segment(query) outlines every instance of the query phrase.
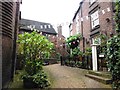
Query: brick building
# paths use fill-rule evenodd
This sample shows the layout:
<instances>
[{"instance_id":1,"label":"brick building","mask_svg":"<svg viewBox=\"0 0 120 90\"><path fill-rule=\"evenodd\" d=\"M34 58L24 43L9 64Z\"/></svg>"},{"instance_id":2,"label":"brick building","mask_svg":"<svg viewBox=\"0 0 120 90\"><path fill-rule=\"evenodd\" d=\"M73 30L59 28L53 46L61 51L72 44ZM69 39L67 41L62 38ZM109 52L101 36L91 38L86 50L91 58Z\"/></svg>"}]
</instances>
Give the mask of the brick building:
<instances>
[{"instance_id":1,"label":"brick building","mask_svg":"<svg viewBox=\"0 0 120 90\"><path fill-rule=\"evenodd\" d=\"M19 34L26 32L31 32L34 30L32 28L36 29L37 32L47 37L49 41L52 41L50 42L54 43L55 48L55 52L53 56L52 54L52 58L55 58L57 52L58 53L62 55L62 56L65 55L66 51L65 53L65 47L66 49L65 44L65 38L62 34L62 26L61 25L57 27L58 34L57 32L56 34L56 32L52 25L49 23L40 22L32 20L25 19L21 19L20 23L20 27Z\"/></svg>"},{"instance_id":2,"label":"brick building","mask_svg":"<svg viewBox=\"0 0 120 90\"><path fill-rule=\"evenodd\" d=\"M80 33L83 37L81 41L80 42L80 48L84 53L86 48L86 47L90 47L91 44L93 44L95 39L99 37L96 37L101 34L107 35L109 37L114 34L115 34L114 26L114 22L113 18L114 14L114 3L112 2L99 2L99 0L90 0L88 3L88 0L83 0L80 4L77 11L76 12L72 20L73 21L69 26L70 31L70 35L74 35L78 33Z\"/></svg>"},{"instance_id":3,"label":"brick building","mask_svg":"<svg viewBox=\"0 0 120 90\"><path fill-rule=\"evenodd\" d=\"M7 88L9 83L12 79L14 75L15 66L16 54L16 42L18 30L19 29L18 26L19 18L20 10L19 12L20 4L19 0L16 0L16 2L14 2L11 0L6 2L3 0L4 1L0 1L0 59L1 57L0 62L0 80L2 84L2 87L1 85L0 89L3 88Z\"/></svg>"},{"instance_id":4,"label":"brick building","mask_svg":"<svg viewBox=\"0 0 120 90\"><path fill-rule=\"evenodd\" d=\"M19 34L21 34L25 32L31 32L34 30L32 29L37 30L35 31L42 35L46 36L46 37L50 42L54 43L54 46L58 45L57 44L57 37L56 36L57 34L55 30L51 24L50 23L40 22L32 20L25 19L21 19L20 22L20 27ZM55 57L54 53L51 58L55 58Z\"/></svg>"},{"instance_id":5,"label":"brick building","mask_svg":"<svg viewBox=\"0 0 120 90\"><path fill-rule=\"evenodd\" d=\"M65 38L62 34L62 26L60 24L57 28L58 33L57 36L57 43L56 48L57 52L63 56L63 57L67 55L68 55L65 43Z\"/></svg>"}]
</instances>

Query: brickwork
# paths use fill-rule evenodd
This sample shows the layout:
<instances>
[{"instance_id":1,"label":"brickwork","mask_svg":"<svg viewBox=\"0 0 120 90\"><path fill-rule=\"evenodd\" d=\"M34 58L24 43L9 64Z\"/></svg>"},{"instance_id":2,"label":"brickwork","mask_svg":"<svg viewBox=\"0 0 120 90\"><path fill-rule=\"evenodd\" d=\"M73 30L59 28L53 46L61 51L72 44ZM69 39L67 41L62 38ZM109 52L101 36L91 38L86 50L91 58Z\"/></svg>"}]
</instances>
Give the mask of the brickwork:
<instances>
[{"instance_id":1,"label":"brickwork","mask_svg":"<svg viewBox=\"0 0 120 90\"><path fill-rule=\"evenodd\" d=\"M92 38L94 38L100 34L101 33L109 36L115 33L114 27L114 23L113 16L114 16L113 9L113 2L94 2L94 3L90 5L90 3L85 0L83 0L80 4L79 8L78 9L73 18L74 19L72 25L73 26L72 29L71 34L72 32L71 36L72 35L76 34L76 19L77 17L75 16L79 15L79 26L80 26L79 28L80 32L79 30L80 34L84 37L83 38L80 42L80 46L79 44L81 50L83 51L86 49L84 48L90 47L90 46L92 43ZM99 27L93 30L91 24L91 14L95 12L97 10L99 11L98 15L99 13ZM108 13L107 8L110 8L110 10ZM105 10L105 12L103 15L102 10ZM83 18L83 21L80 19ZM87 16L89 17L86 17Z\"/></svg>"},{"instance_id":2,"label":"brickwork","mask_svg":"<svg viewBox=\"0 0 120 90\"><path fill-rule=\"evenodd\" d=\"M66 47L62 46L65 44L65 38L62 34L62 26L58 26L58 28L56 29L58 29L57 42L56 48L57 52L61 54L63 57L66 53Z\"/></svg>"},{"instance_id":3,"label":"brickwork","mask_svg":"<svg viewBox=\"0 0 120 90\"><path fill-rule=\"evenodd\" d=\"M114 13L112 11L110 12L105 11L106 13L105 14L99 13L100 23L100 27L101 33L105 34L109 36L110 36L110 34L114 33L113 26L113 17L112 13ZM109 7L110 7L110 10L112 10L112 4L113 3L101 2L100 3L100 10L103 10Z\"/></svg>"},{"instance_id":4,"label":"brickwork","mask_svg":"<svg viewBox=\"0 0 120 90\"><path fill-rule=\"evenodd\" d=\"M85 46L84 44L84 50L88 45L86 44L89 44L90 40L90 27L91 29L90 24L90 17L86 17L88 18L84 17L83 24L83 32L84 42ZM83 5L82 6L82 12L83 16L89 16L88 11L89 13L89 9L86 8L89 8L89 2L84 1Z\"/></svg>"}]
</instances>

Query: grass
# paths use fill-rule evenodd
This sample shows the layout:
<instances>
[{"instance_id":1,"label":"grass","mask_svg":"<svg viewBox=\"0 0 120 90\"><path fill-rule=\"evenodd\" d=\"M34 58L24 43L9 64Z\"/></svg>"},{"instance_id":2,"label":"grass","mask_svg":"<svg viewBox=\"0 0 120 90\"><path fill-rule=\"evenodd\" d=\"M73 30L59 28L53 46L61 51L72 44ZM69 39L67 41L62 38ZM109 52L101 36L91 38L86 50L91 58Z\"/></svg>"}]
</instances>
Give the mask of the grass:
<instances>
[{"instance_id":1,"label":"grass","mask_svg":"<svg viewBox=\"0 0 120 90\"><path fill-rule=\"evenodd\" d=\"M14 81L10 83L9 88L23 88L23 82L21 76L23 72L22 70L17 70L14 76L13 80Z\"/></svg>"},{"instance_id":2,"label":"grass","mask_svg":"<svg viewBox=\"0 0 120 90\"><path fill-rule=\"evenodd\" d=\"M24 90L25 88L23 86L23 81L21 77L21 76L23 73L23 71L21 70L17 70L14 76L13 82L10 83L8 88L14 89L12 88L17 89L18 88ZM47 75L50 82L50 84L52 84L52 80L50 74L47 72L45 72ZM47 90L52 87L50 86L48 87L46 87L45 90Z\"/></svg>"}]
</instances>

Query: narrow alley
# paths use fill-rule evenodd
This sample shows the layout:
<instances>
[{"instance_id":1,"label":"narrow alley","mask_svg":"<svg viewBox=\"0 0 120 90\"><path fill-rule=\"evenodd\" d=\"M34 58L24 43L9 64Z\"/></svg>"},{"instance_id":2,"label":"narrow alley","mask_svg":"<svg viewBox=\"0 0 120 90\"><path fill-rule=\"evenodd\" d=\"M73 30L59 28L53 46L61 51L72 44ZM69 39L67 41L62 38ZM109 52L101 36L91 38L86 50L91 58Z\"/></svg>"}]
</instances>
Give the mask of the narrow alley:
<instances>
[{"instance_id":1,"label":"narrow alley","mask_svg":"<svg viewBox=\"0 0 120 90\"><path fill-rule=\"evenodd\" d=\"M62 66L58 64L53 64L55 65L49 65L44 67L44 69L48 74L50 79L52 80L49 80L53 82L52 83L51 88L105 88L105 90L108 88L110 89L110 85L106 85L96 81L87 77L85 77L85 75L87 72L87 70L76 68L64 66Z\"/></svg>"}]
</instances>

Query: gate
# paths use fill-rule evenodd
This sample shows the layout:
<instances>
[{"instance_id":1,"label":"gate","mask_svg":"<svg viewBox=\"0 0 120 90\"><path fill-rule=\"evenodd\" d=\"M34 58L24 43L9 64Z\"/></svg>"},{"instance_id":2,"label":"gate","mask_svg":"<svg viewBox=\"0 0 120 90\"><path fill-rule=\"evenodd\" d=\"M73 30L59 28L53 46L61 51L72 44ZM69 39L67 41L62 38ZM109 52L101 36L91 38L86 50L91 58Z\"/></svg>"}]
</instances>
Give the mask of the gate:
<instances>
[{"instance_id":1,"label":"gate","mask_svg":"<svg viewBox=\"0 0 120 90\"><path fill-rule=\"evenodd\" d=\"M101 71L107 71L107 66L106 61L105 57L106 59L105 55L106 54L100 51L102 51L102 47L98 46L97 47L97 57L98 63L97 61L98 65L98 70Z\"/></svg>"}]
</instances>

